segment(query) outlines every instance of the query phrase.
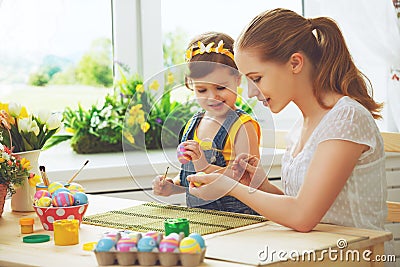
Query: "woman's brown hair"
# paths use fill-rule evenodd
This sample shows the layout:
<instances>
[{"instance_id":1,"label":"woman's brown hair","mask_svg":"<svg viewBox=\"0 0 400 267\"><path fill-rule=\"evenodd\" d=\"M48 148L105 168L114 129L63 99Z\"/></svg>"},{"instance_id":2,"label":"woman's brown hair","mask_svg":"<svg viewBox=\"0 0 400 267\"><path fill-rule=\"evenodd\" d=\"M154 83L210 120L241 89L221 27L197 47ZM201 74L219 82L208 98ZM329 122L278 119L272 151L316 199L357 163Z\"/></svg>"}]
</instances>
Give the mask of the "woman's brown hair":
<instances>
[{"instance_id":1,"label":"woman's brown hair","mask_svg":"<svg viewBox=\"0 0 400 267\"><path fill-rule=\"evenodd\" d=\"M239 75L238 69L234 60L225 54L212 52L214 53L209 53L197 54L190 58L189 62L188 60L189 73L185 79L185 83L188 88L192 90L192 87L188 81L187 77L194 78L201 78L205 76L214 71L215 67L222 66L220 67L226 66L230 67L232 75ZM234 39L228 35L224 33L216 32L206 32L195 37L191 40L187 48L188 49L194 47L194 50L198 48L198 41L202 42L206 46L214 41L214 46L215 48L222 39L224 44L223 48L228 49L233 55L233 47Z\"/></svg>"},{"instance_id":2,"label":"woman's brown hair","mask_svg":"<svg viewBox=\"0 0 400 267\"><path fill-rule=\"evenodd\" d=\"M235 44L235 49L246 49L250 48L260 52L262 61L272 61L281 63L285 63L289 60L291 55L296 52L303 52L310 60L314 67L314 75L313 92L320 105L325 108L330 108L323 103L322 96L327 90L351 97L367 108L375 119L381 118L380 111L383 105L374 101L372 97L372 86L369 80L355 65L349 52L342 34L338 26L334 20L326 17L320 17L312 19L307 19L290 10L278 8L273 10L267 11L260 14L252 20L248 26L243 30Z\"/></svg>"}]
</instances>

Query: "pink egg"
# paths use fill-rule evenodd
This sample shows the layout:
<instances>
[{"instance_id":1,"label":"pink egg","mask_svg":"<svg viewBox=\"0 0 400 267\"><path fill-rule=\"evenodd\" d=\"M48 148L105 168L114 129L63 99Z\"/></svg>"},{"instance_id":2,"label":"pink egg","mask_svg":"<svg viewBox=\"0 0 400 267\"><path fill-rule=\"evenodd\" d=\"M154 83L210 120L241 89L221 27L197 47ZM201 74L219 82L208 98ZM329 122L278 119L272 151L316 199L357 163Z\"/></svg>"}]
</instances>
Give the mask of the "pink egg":
<instances>
[{"instance_id":1,"label":"pink egg","mask_svg":"<svg viewBox=\"0 0 400 267\"><path fill-rule=\"evenodd\" d=\"M50 191L49 193L47 190L39 190L35 192L34 199L35 201L43 197L51 197Z\"/></svg>"},{"instance_id":2,"label":"pink egg","mask_svg":"<svg viewBox=\"0 0 400 267\"><path fill-rule=\"evenodd\" d=\"M177 157L180 163L185 164L186 164L191 161L191 157L187 155L185 155L186 149L185 149L183 144L179 144L179 146L177 148Z\"/></svg>"},{"instance_id":3,"label":"pink egg","mask_svg":"<svg viewBox=\"0 0 400 267\"><path fill-rule=\"evenodd\" d=\"M74 198L72 194L68 192L60 192L53 198L52 202L53 206L60 207L65 207L72 206L74 202Z\"/></svg>"},{"instance_id":4,"label":"pink egg","mask_svg":"<svg viewBox=\"0 0 400 267\"><path fill-rule=\"evenodd\" d=\"M165 238L161 240L159 247L159 251L162 252L174 252L179 246L179 241L172 237L165 237Z\"/></svg>"},{"instance_id":5,"label":"pink egg","mask_svg":"<svg viewBox=\"0 0 400 267\"><path fill-rule=\"evenodd\" d=\"M117 243L116 247L117 251L125 252L134 251L136 250L136 240L133 239L128 237L122 237Z\"/></svg>"}]
</instances>

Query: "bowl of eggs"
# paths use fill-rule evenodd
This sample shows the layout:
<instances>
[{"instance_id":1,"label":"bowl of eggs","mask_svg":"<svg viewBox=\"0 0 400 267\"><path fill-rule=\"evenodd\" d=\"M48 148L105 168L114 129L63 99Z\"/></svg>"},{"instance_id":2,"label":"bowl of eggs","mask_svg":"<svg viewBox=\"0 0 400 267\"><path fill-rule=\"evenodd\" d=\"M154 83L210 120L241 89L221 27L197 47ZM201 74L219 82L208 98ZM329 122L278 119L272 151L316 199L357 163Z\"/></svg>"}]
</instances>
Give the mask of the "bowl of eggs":
<instances>
[{"instance_id":1,"label":"bowl of eggs","mask_svg":"<svg viewBox=\"0 0 400 267\"><path fill-rule=\"evenodd\" d=\"M66 185L60 182L53 182L48 186L47 190L43 189L37 190L34 196L34 205L33 207L40 220L44 230L53 231L53 222L57 220L66 219L74 219L78 220L80 224L85 213L88 207L88 200L87 195L83 192L84 190L82 186L76 183L73 183Z\"/></svg>"}]
</instances>

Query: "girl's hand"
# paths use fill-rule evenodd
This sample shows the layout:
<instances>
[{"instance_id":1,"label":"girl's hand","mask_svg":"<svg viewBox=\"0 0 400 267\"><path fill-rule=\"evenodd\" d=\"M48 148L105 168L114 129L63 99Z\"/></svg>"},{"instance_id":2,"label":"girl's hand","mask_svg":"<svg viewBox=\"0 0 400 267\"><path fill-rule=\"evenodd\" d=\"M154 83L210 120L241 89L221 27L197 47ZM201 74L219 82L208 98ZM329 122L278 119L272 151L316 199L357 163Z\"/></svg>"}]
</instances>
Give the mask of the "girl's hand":
<instances>
[{"instance_id":1,"label":"girl's hand","mask_svg":"<svg viewBox=\"0 0 400 267\"><path fill-rule=\"evenodd\" d=\"M188 140L184 142L183 143L184 147L187 151L186 150L185 155L189 156L192 160L192 161L196 161L202 158L203 157L205 157L203 152L201 148L199 143L193 140Z\"/></svg>"},{"instance_id":2,"label":"girl's hand","mask_svg":"<svg viewBox=\"0 0 400 267\"><path fill-rule=\"evenodd\" d=\"M156 195L161 196L169 196L173 194L174 192L175 185L173 180L169 178L163 179L164 177L164 175L161 175L157 176L153 179L152 184L153 193Z\"/></svg>"},{"instance_id":3,"label":"girl's hand","mask_svg":"<svg viewBox=\"0 0 400 267\"><path fill-rule=\"evenodd\" d=\"M234 161L232 167L233 173L235 178L237 179L243 176L240 182L253 188L257 188L264 183L267 178L267 176L258 158L252 155L242 153L237 156Z\"/></svg>"},{"instance_id":4,"label":"girl's hand","mask_svg":"<svg viewBox=\"0 0 400 267\"><path fill-rule=\"evenodd\" d=\"M194 195L202 199L207 200L213 200L218 199L228 194L238 183L238 182L231 178L222 174L218 173L210 173L212 174L198 175L190 175L186 178L189 182L189 192ZM198 187L195 186L195 182L202 185Z\"/></svg>"},{"instance_id":5,"label":"girl's hand","mask_svg":"<svg viewBox=\"0 0 400 267\"><path fill-rule=\"evenodd\" d=\"M192 158L192 164L193 162L196 171L199 172L199 171L203 171L210 166L200 145L197 141L192 140L188 140L184 142L183 143L184 147L186 150L185 154Z\"/></svg>"}]
</instances>

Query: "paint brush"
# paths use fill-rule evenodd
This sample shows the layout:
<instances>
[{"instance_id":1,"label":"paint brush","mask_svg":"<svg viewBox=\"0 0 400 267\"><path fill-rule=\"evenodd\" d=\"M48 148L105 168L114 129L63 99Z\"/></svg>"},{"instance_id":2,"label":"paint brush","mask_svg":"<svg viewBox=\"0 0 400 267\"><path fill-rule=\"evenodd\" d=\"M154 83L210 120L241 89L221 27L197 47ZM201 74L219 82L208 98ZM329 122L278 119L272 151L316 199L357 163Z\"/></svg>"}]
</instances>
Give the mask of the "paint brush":
<instances>
[{"instance_id":1,"label":"paint brush","mask_svg":"<svg viewBox=\"0 0 400 267\"><path fill-rule=\"evenodd\" d=\"M164 184L165 180L167 177L168 172L169 168L169 166L167 166L165 173L161 181L162 184Z\"/></svg>"},{"instance_id":2,"label":"paint brush","mask_svg":"<svg viewBox=\"0 0 400 267\"><path fill-rule=\"evenodd\" d=\"M43 182L45 186L49 186L50 183L45 170L45 166L39 166L39 170L40 170Z\"/></svg>"},{"instance_id":3,"label":"paint brush","mask_svg":"<svg viewBox=\"0 0 400 267\"><path fill-rule=\"evenodd\" d=\"M82 170L87 164L88 164L89 160L86 160L86 161L80 169L68 180L67 184L70 184Z\"/></svg>"}]
</instances>

